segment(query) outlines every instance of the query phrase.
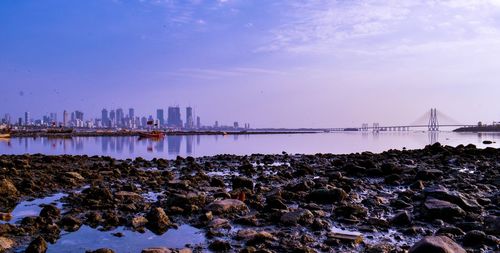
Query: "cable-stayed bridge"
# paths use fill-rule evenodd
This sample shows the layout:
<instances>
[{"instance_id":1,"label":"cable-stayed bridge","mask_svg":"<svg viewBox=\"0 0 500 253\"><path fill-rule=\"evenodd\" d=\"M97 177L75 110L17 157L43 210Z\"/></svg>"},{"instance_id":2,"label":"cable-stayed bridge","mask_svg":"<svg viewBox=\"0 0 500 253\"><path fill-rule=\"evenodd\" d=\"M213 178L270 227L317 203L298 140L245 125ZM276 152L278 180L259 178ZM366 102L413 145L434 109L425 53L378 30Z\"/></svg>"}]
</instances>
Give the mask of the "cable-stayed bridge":
<instances>
[{"instance_id":1,"label":"cable-stayed bridge","mask_svg":"<svg viewBox=\"0 0 500 253\"><path fill-rule=\"evenodd\" d=\"M450 117L443 113L436 110L436 108L432 108L429 113L428 111L420 117L414 122L410 124L404 125L382 125L378 123L374 123L371 125L367 123L363 123L361 127L332 128L326 130L331 131L371 131L375 132L388 131L409 131L413 129L418 129L427 128L428 131L439 131L440 127L470 127L476 125L468 124L463 124L459 123ZM440 119L442 120L440 124Z\"/></svg>"}]
</instances>

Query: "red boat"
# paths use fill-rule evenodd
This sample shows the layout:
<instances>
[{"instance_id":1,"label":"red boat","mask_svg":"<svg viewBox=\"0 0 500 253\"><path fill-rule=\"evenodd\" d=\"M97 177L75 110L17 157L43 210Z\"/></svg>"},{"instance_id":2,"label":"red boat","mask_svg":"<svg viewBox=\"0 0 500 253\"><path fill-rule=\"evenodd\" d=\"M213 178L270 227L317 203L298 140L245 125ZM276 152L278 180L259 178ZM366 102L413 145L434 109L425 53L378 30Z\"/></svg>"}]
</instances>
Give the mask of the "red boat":
<instances>
[{"instance_id":1,"label":"red boat","mask_svg":"<svg viewBox=\"0 0 500 253\"><path fill-rule=\"evenodd\" d=\"M160 131L153 131L149 132L140 132L139 135L142 138L156 138L154 139L163 138L165 135L165 133Z\"/></svg>"}]
</instances>

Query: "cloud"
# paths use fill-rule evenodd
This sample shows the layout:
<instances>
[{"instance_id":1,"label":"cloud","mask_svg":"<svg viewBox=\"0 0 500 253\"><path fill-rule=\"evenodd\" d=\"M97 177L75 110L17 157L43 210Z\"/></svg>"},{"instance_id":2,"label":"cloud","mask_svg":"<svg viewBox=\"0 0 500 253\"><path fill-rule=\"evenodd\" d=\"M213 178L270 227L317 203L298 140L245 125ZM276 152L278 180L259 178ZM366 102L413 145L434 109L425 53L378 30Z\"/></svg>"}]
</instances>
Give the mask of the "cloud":
<instances>
[{"instance_id":1,"label":"cloud","mask_svg":"<svg viewBox=\"0 0 500 253\"><path fill-rule=\"evenodd\" d=\"M287 10L284 18L286 22L270 29L268 43L257 48L255 52L282 51L296 53L338 54L348 52L357 52L369 54L379 52L386 52L393 48L401 52L404 47L413 48L417 50L438 48L442 49L444 44L467 44L467 41L473 42L494 40L500 42L499 18L500 14L500 1L496 0L412 1L407 0L389 1L374 0L348 1L312 0L313 1L285 4ZM435 43L436 47L431 46Z\"/></svg>"}]
</instances>

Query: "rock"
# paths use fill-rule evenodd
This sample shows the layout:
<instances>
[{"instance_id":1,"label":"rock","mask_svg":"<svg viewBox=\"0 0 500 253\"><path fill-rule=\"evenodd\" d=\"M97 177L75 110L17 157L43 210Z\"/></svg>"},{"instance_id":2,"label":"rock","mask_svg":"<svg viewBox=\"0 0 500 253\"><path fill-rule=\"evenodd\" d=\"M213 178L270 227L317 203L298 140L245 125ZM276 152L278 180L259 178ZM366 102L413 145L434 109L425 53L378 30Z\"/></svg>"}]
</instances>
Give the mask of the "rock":
<instances>
[{"instance_id":1,"label":"rock","mask_svg":"<svg viewBox=\"0 0 500 253\"><path fill-rule=\"evenodd\" d=\"M217 218L215 219L214 219L209 223L208 227L214 229L224 228L225 229L231 229L231 226L228 220L227 219Z\"/></svg>"},{"instance_id":2,"label":"rock","mask_svg":"<svg viewBox=\"0 0 500 253\"><path fill-rule=\"evenodd\" d=\"M140 201L142 200L142 196L138 194L133 192L123 191L119 191L114 194L116 199L123 202L131 202Z\"/></svg>"},{"instance_id":3,"label":"rock","mask_svg":"<svg viewBox=\"0 0 500 253\"><path fill-rule=\"evenodd\" d=\"M136 228L144 227L148 222L148 221L145 217L141 216L137 216L133 218L131 222L133 228L138 229Z\"/></svg>"},{"instance_id":4,"label":"rock","mask_svg":"<svg viewBox=\"0 0 500 253\"><path fill-rule=\"evenodd\" d=\"M232 185L233 189L246 188L250 190L253 190L254 188L254 184L252 180L248 178L242 177L236 177L232 179Z\"/></svg>"},{"instance_id":5,"label":"rock","mask_svg":"<svg viewBox=\"0 0 500 253\"><path fill-rule=\"evenodd\" d=\"M327 234L327 236L329 239L333 239L347 242L351 242L355 244L359 244L359 243L363 242L363 236L362 234L358 232L342 231L332 231Z\"/></svg>"},{"instance_id":6,"label":"rock","mask_svg":"<svg viewBox=\"0 0 500 253\"><path fill-rule=\"evenodd\" d=\"M40 212L39 216L45 218L55 219L59 219L61 215L60 211L56 206L52 205L45 205Z\"/></svg>"},{"instance_id":7,"label":"rock","mask_svg":"<svg viewBox=\"0 0 500 253\"><path fill-rule=\"evenodd\" d=\"M78 173L76 172L66 172L65 174L69 177L79 181L83 181L86 179Z\"/></svg>"},{"instance_id":8,"label":"rock","mask_svg":"<svg viewBox=\"0 0 500 253\"><path fill-rule=\"evenodd\" d=\"M287 210L289 208L283 202L280 198L267 198L266 201L266 208L269 209Z\"/></svg>"},{"instance_id":9,"label":"rock","mask_svg":"<svg viewBox=\"0 0 500 253\"><path fill-rule=\"evenodd\" d=\"M412 223L412 219L410 214L406 211L403 211L399 212L390 220L393 225L397 225L399 226L404 225L408 225Z\"/></svg>"},{"instance_id":10,"label":"rock","mask_svg":"<svg viewBox=\"0 0 500 253\"><path fill-rule=\"evenodd\" d=\"M311 212L311 211L303 209L299 209L299 210L288 212L282 215L280 219L281 223L288 225L295 226L299 224L304 225L309 225L313 223L314 216Z\"/></svg>"},{"instance_id":11,"label":"rock","mask_svg":"<svg viewBox=\"0 0 500 253\"><path fill-rule=\"evenodd\" d=\"M230 244L228 242L220 240L216 240L211 243L210 242L209 249L210 249L214 251L229 251L231 248Z\"/></svg>"},{"instance_id":12,"label":"rock","mask_svg":"<svg viewBox=\"0 0 500 253\"><path fill-rule=\"evenodd\" d=\"M7 221L7 222L11 220L12 218L12 214L10 213L4 213L0 212L0 221Z\"/></svg>"},{"instance_id":13,"label":"rock","mask_svg":"<svg viewBox=\"0 0 500 253\"><path fill-rule=\"evenodd\" d=\"M0 180L0 197L13 197L18 196L19 193L17 189L13 183L9 180L7 179L4 179Z\"/></svg>"},{"instance_id":14,"label":"rock","mask_svg":"<svg viewBox=\"0 0 500 253\"><path fill-rule=\"evenodd\" d=\"M429 236L425 237L410 248L409 253L466 253L466 251L459 245L451 239L445 236Z\"/></svg>"},{"instance_id":15,"label":"rock","mask_svg":"<svg viewBox=\"0 0 500 253\"><path fill-rule=\"evenodd\" d=\"M210 211L214 214L228 214L241 213L245 213L249 210L245 203L239 200L233 199L226 199L222 200L217 200L213 202L206 206L206 211Z\"/></svg>"},{"instance_id":16,"label":"rock","mask_svg":"<svg viewBox=\"0 0 500 253\"><path fill-rule=\"evenodd\" d=\"M477 201L469 197L468 197L461 193L454 191L450 191L441 185L436 187L429 187L424 189L424 193L426 196L430 196L437 199L447 201L451 203L455 204L459 206L464 210L471 211L480 212L481 208Z\"/></svg>"},{"instance_id":17,"label":"rock","mask_svg":"<svg viewBox=\"0 0 500 253\"><path fill-rule=\"evenodd\" d=\"M490 215L484 218L484 231L489 234L498 235L500 235L500 216L496 216Z\"/></svg>"},{"instance_id":18,"label":"rock","mask_svg":"<svg viewBox=\"0 0 500 253\"><path fill-rule=\"evenodd\" d=\"M12 240L8 238L4 237L0 237L0 252L3 252L12 248L15 244L16 243Z\"/></svg>"},{"instance_id":19,"label":"rock","mask_svg":"<svg viewBox=\"0 0 500 253\"><path fill-rule=\"evenodd\" d=\"M311 191L308 196L308 200L316 203L323 204L329 204L336 203L342 201L346 199L348 195L343 189L338 188L335 188L331 189L319 189Z\"/></svg>"},{"instance_id":20,"label":"rock","mask_svg":"<svg viewBox=\"0 0 500 253\"><path fill-rule=\"evenodd\" d=\"M450 227L443 227L437 230L435 234L436 235L444 235L461 236L465 234L460 228L452 226L448 226Z\"/></svg>"},{"instance_id":21,"label":"rock","mask_svg":"<svg viewBox=\"0 0 500 253\"><path fill-rule=\"evenodd\" d=\"M65 230L71 232L77 231L80 227L82 224L82 222L78 219L75 217L68 215L66 216L65 216L59 221L59 225Z\"/></svg>"},{"instance_id":22,"label":"rock","mask_svg":"<svg viewBox=\"0 0 500 253\"><path fill-rule=\"evenodd\" d=\"M364 218L366 217L368 212L367 208L361 205L353 204L345 204L335 208L334 212L336 216L338 216L348 218L353 217L360 218Z\"/></svg>"},{"instance_id":23,"label":"rock","mask_svg":"<svg viewBox=\"0 0 500 253\"><path fill-rule=\"evenodd\" d=\"M439 219L448 220L459 217L463 217L466 215L465 211L461 209L458 205L445 201L436 199L431 197L428 197L425 202L424 205L428 218L435 219Z\"/></svg>"},{"instance_id":24,"label":"rock","mask_svg":"<svg viewBox=\"0 0 500 253\"><path fill-rule=\"evenodd\" d=\"M48 247L47 242L41 237L39 236L31 242L25 252L26 253L44 253L47 251Z\"/></svg>"},{"instance_id":25,"label":"rock","mask_svg":"<svg viewBox=\"0 0 500 253\"><path fill-rule=\"evenodd\" d=\"M151 231L158 234L162 234L168 230L168 228L175 226L171 223L171 222L169 218L166 214L163 208L162 208L156 207L158 208L152 208L147 215L146 218L148 221L146 225Z\"/></svg>"},{"instance_id":26,"label":"rock","mask_svg":"<svg viewBox=\"0 0 500 253\"><path fill-rule=\"evenodd\" d=\"M481 143L488 145L493 143L494 142L489 140L485 140Z\"/></svg>"},{"instance_id":27,"label":"rock","mask_svg":"<svg viewBox=\"0 0 500 253\"><path fill-rule=\"evenodd\" d=\"M463 239L463 245L466 246L474 246L484 244L485 238L486 240L486 235L484 232L476 230L473 230L466 233Z\"/></svg>"},{"instance_id":28,"label":"rock","mask_svg":"<svg viewBox=\"0 0 500 253\"><path fill-rule=\"evenodd\" d=\"M172 253L173 251L167 248L163 247L157 247L153 248L147 248L142 250L141 253Z\"/></svg>"},{"instance_id":29,"label":"rock","mask_svg":"<svg viewBox=\"0 0 500 253\"><path fill-rule=\"evenodd\" d=\"M90 253L115 253L112 249L106 248L102 248L92 251L88 252Z\"/></svg>"},{"instance_id":30,"label":"rock","mask_svg":"<svg viewBox=\"0 0 500 253\"><path fill-rule=\"evenodd\" d=\"M433 169L422 169L424 170L419 170L416 175L416 179L419 180L426 181L435 180L440 178L443 176L443 172L441 170Z\"/></svg>"}]
</instances>

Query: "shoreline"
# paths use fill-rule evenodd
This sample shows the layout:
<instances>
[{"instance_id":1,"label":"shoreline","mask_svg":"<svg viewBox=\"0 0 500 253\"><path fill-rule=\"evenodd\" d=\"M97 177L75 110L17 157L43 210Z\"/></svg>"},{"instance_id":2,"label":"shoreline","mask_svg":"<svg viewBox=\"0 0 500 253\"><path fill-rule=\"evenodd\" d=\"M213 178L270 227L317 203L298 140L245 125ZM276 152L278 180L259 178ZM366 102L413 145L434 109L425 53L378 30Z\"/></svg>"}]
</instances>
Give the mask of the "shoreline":
<instances>
[{"instance_id":1,"label":"shoreline","mask_svg":"<svg viewBox=\"0 0 500 253\"><path fill-rule=\"evenodd\" d=\"M33 131L27 132L15 131L11 133L11 137L55 137L59 138L80 137L103 137L124 136L128 136L139 137L142 131L104 131L80 132L76 131L71 133L49 133L41 131ZM165 132L165 136L195 135L259 135L282 134L309 134L322 133L319 131L173 131L171 132Z\"/></svg>"},{"instance_id":2,"label":"shoreline","mask_svg":"<svg viewBox=\"0 0 500 253\"><path fill-rule=\"evenodd\" d=\"M317 252L332 250L344 252L404 252L429 237L434 240L447 236L443 243L470 250L481 248L492 251L499 250L500 209L498 205L500 149L489 148L478 149L473 145L452 147L436 144L417 150L391 150L378 154L368 152L342 155L325 154L305 155L219 155L210 157L145 160L141 158L122 160L101 156L0 155L0 217L6 218L17 204L25 200L42 198L53 194L66 193L53 205L44 205L36 216L11 217L12 223L0 223L0 239L14 243L7 253L25 248L62 247L58 242L63 233L76 233L84 227L87 233L104 233L91 228L98 228L108 234L116 234L116 227L128 232L125 237L116 240L123 243L103 245L119 253L134 236L149 230L159 236L168 231L175 236L177 229L188 226L201 231L205 239L186 249L163 245L177 252L203 252L210 251L253 252L257 249L263 252ZM98 248L85 248L90 251Z\"/></svg>"}]
</instances>

